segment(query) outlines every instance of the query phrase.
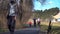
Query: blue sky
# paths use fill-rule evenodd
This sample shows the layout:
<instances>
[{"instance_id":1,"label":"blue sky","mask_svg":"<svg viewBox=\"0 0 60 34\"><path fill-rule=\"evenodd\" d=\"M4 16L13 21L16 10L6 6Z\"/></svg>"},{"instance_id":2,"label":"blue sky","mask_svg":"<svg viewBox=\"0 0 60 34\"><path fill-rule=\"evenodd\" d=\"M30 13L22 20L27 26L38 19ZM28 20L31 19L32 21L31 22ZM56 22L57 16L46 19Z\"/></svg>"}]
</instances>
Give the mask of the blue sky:
<instances>
[{"instance_id":1,"label":"blue sky","mask_svg":"<svg viewBox=\"0 0 60 34\"><path fill-rule=\"evenodd\" d=\"M60 0L46 0L45 4L44 5L40 5L42 4L38 1L36 0L34 2L34 9L37 10L43 10L52 8L57 7L60 9L60 3L59 5L60 1Z\"/></svg>"}]
</instances>

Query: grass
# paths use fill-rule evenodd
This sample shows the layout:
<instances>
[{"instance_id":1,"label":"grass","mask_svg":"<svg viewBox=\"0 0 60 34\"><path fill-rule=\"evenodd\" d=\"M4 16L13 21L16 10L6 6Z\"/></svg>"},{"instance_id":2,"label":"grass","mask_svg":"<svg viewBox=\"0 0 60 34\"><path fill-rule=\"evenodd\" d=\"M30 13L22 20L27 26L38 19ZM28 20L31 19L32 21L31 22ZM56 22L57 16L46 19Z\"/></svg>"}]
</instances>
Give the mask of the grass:
<instances>
[{"instance_id":1,"label":"grass","mask_svg":"<svg viewBox=\"0 0 60 34\"><path fill-rule=\"evenodd\" d=\"M51 26L52 24L51 34L60 34L60 23L52 23ZM49 23L45 22L43 23L41 23L41 31L43 31L47 32L48 26Z\"/></svg>"},{"instance_id":2,"label":"grass","mask_svg":"<svg viewBox=\"0 0 60 34\"><path fill-rule=\"evenodd\" d=\"M0 32L7 32L9 30L7 29L0 29Z\"/></svg>"}]
</instances>

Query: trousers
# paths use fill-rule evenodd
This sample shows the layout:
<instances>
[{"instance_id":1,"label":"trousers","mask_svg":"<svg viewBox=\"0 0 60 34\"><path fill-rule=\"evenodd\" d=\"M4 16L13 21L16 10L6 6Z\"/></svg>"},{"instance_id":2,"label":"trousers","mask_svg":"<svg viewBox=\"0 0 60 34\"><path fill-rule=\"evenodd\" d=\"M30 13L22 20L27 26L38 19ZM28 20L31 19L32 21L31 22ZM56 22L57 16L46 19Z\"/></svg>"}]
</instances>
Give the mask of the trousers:
<instances>
[{"instance_id":1,"label":"trousers","mask_svg":"<svg viewBox=\"0 0 60 34\"><path fill-rule=\"evenodd\" d=\"M8 16L8 17L7 21L8 19L7 25L8 23L8 28L11 33L13 33L15 29L15 18L14 20L15 16Z\"/></svg>"}]
</instances>

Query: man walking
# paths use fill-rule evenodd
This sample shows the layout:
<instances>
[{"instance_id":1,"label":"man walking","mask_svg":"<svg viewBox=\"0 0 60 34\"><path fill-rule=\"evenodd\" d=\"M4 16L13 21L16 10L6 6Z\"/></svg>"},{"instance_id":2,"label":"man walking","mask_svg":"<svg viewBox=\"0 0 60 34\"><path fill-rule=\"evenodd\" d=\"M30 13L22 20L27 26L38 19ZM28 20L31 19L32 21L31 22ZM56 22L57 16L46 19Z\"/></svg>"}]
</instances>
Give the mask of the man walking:
<instances>
[{"instance_id":1,"label":"man walking","mask_svg":"<svg viewBox=\"0 0 60 34\"><path fill-rule=\"evenodd\" d=\"M40 26L40 18L37 19L38 26Z\"/></svg>"},{"instance_id":2,"label":"man walking","mask_svg":"<svg viewBox=\"0 0 60 34\"><path fill-rule=\"evenodd\" d=\"M35 28L36 26L36 18L33 19L34 25Z\"/></svg>"},{"instance_id":3,"label":"man walking","mask_svg":"<svg viewBox=\"0 0 60 34\"><path fill-rule=\"evenodd\" d=\"M8 5L8 11L7 18L8 22L7 25L8 23L8 28L11 34L14 34L15 27L16 17L16 7L15 9L16 5L15 1L10 1L10 3Z\"/></svg>"}]
</instances>

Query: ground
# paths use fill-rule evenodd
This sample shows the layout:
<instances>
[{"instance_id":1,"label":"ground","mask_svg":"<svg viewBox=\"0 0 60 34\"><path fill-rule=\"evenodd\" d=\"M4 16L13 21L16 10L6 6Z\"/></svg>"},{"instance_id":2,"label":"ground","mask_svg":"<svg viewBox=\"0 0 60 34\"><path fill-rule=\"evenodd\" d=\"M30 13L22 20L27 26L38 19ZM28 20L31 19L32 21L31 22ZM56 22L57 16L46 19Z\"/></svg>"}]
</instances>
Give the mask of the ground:
<instances>
[{"instance_id":1,"label":"ground","mask_svg":"<svg viewBox=\"0 0 60 34\"><path fill-rule=\"evenodd\" d=\"M17 31L14 32L14 34L46 34L46 32L44 32L40 31L40 28L34 28L36 27L32 28L29 28L21 29ZM2 32L4 33L0 33L1 34L9 34L9 32Z\"/></svg>"},{"instance_id":2,"label":"ground","mask_svg":"<svg viewBox=\"0 0 60 34\"><path fill-rule=\"evenodd\" d=\"M27 33L32 34L33 33L37 33L44 34L47 32L49 21L48 23L46 22L41 22L41 29L40 27L38 28L26 28L15 31L15 34L19 34L17 33L21 34L22 32L22 34ZM54 23L50 24L52 25L51 33L49 34L60 34L60 22L56 22L58 23ZM6 33L2 33L5 34L10 33L8 32L4 32ZM33 32L31 33L28 32ZM26 30L27 29L29 30ZM35 30L34 31L34 29L35 29ZM37 31L37 29L38 29L38 30ZM1 31L1 30L0 29L0 31ZM25 33L23 33L23 32L24 32ZM1 33L0 32L0 34L1 34Z\"/></svg>"}]
</instances>

